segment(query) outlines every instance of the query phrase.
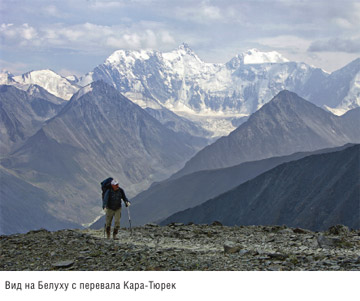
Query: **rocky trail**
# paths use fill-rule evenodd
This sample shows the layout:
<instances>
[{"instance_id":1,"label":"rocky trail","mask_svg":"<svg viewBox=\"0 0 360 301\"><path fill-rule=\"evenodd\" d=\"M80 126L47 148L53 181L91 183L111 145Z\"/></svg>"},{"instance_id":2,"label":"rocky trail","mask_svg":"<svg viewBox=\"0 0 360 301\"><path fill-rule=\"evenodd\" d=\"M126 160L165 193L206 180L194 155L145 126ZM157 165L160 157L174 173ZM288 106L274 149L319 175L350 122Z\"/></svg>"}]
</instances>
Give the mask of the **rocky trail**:
<instances>
[{"instance_id":1,"label":"rocky trail","mask_svg":"<svg viewBox=\"0 0 360 301\"><path fill-rule=\"evenodd\" d=\"M50 232L44 229L33 231L23 234L0 236L0 270L26 270L30 271L41 270L117 271L139 271L143 270L190 271L198 270L223 271L243 271L320 270L324 271L335 270L360 271L360 230L350 230L344 226L335 226L324 232L314 232L302 229L283 226L241 226L227 227L215 222L211 225L194 225L172 224L162 227L152 224L131 229L120 229L118 240L105 240L103 230L65 230Z\"/></svg>"}]
</instances>

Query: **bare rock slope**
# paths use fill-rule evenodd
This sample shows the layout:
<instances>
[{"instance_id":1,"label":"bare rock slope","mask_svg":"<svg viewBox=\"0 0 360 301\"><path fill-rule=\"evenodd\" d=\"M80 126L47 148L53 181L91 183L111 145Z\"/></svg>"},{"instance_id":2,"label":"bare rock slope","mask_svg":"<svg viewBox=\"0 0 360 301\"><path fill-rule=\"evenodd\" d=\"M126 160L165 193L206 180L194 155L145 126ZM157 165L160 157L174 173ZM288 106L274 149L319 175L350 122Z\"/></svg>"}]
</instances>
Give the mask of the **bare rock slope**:
<instances>
[{"instance_id":1,"label":"bare rock slope","mask_svg":"<svg viewBox=\"0 0 360 301\"><path fill-rule=\"evenodd\" d=\"M223 226L218 222L211 225L196 225L172 224L162 227L151 224L141 227L120 230L120 240L105 239L101 230L66 230L51 232L46 230L32 231L26 234L6 236L0 236L0 270L60 270L105 271L116 270L120 271L163 270L169 271L178 270L217 270L228 271L233 270L244 271L267 270L360 270L360 230L352 230L340 225L332 227L328 231L318 233L298 228L288 228L284 226L252 226L230 227Z\"/></svg>"}]
</instances>

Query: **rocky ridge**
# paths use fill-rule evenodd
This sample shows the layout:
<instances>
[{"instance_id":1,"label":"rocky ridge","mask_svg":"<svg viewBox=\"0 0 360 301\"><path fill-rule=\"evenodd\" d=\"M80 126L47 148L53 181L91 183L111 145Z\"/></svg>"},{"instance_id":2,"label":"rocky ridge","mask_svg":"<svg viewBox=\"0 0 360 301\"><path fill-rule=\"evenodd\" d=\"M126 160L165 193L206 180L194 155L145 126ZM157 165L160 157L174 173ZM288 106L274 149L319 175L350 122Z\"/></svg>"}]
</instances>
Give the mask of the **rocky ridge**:
<instances>
[{"instance_id":1,"label":"rocky ridge","mask_svg":"<svg viewBox=\"0 0 360 301\"><path fill-rule=\"evenodd\" d=\"M131 271L151 270L184 271L206 270L215 271L243 271L320 270L324 271L335 270L360 270L360 230L352 230L340 225L334 226L323 232L313 232L308 230L283 226L242 226L226 227L215 221L212 225L178 224L171 224L161 227L154 224L148 224L142 227L136 227L131 230L123 228L119 234L119 240L104 239L102 230L64 230L52 232L43 229L16 235L0 236L0 270L12 271L19 270L59 270L102 271L120 270Z\"/></svg>"}]
</instances>

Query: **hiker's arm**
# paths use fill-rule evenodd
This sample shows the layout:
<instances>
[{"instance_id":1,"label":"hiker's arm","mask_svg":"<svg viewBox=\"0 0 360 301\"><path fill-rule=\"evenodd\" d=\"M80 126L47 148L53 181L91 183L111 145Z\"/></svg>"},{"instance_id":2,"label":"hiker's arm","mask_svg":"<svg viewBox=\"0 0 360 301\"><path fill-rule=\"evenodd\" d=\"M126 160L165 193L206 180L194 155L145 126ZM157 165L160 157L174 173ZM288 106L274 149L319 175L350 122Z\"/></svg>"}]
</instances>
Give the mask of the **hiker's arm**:
<instances>
[{"instance_id":1,"label":"hiker's arm","mask_svg":"<svg viewBox=\"0 0 360 301\"><path fill-rule=\"evenodd\" d=\"M130 202L127 198L123 189L121 187L120 189L122 194L122 198L127 208L130 204Z\"/></svg>"},{"instance_id":2,"label":"hiker's arm","mask_svg":"<svg viewBox=\"0 0 360 301\"><path fill-rule=\"evenodd\" d=\"M105 192L103 202L103 208L104 210L107 206L108 201L109 197L109 189Z\"/></svg>"}]
</instances>

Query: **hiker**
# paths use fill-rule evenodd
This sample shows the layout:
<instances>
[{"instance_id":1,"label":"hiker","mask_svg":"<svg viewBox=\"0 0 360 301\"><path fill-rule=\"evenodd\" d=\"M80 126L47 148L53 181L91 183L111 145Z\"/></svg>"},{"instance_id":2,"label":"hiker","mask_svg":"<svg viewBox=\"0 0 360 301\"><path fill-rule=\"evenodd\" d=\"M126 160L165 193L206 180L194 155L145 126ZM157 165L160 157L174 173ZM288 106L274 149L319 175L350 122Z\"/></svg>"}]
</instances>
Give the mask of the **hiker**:
<instances>
[{"instance_id":1,"label":"hiker","mask_svg":"<svg viewBox=\"0 0 360 301\"><path fill-rule=\"evenodd\" d=\"M131 204L127 198L123 189L119 187L119 183L115 180L111 180L111 187L105 192L103 200L103 208L106 213L106 226L105 224L106 230L107 238L110 239L111 229L111 223L114 216L114 222L113 239L115 239L120 227L121 209L121 200L125 201L124 202L126 207L127 207Z\"/></svg>"}]
</instances>

